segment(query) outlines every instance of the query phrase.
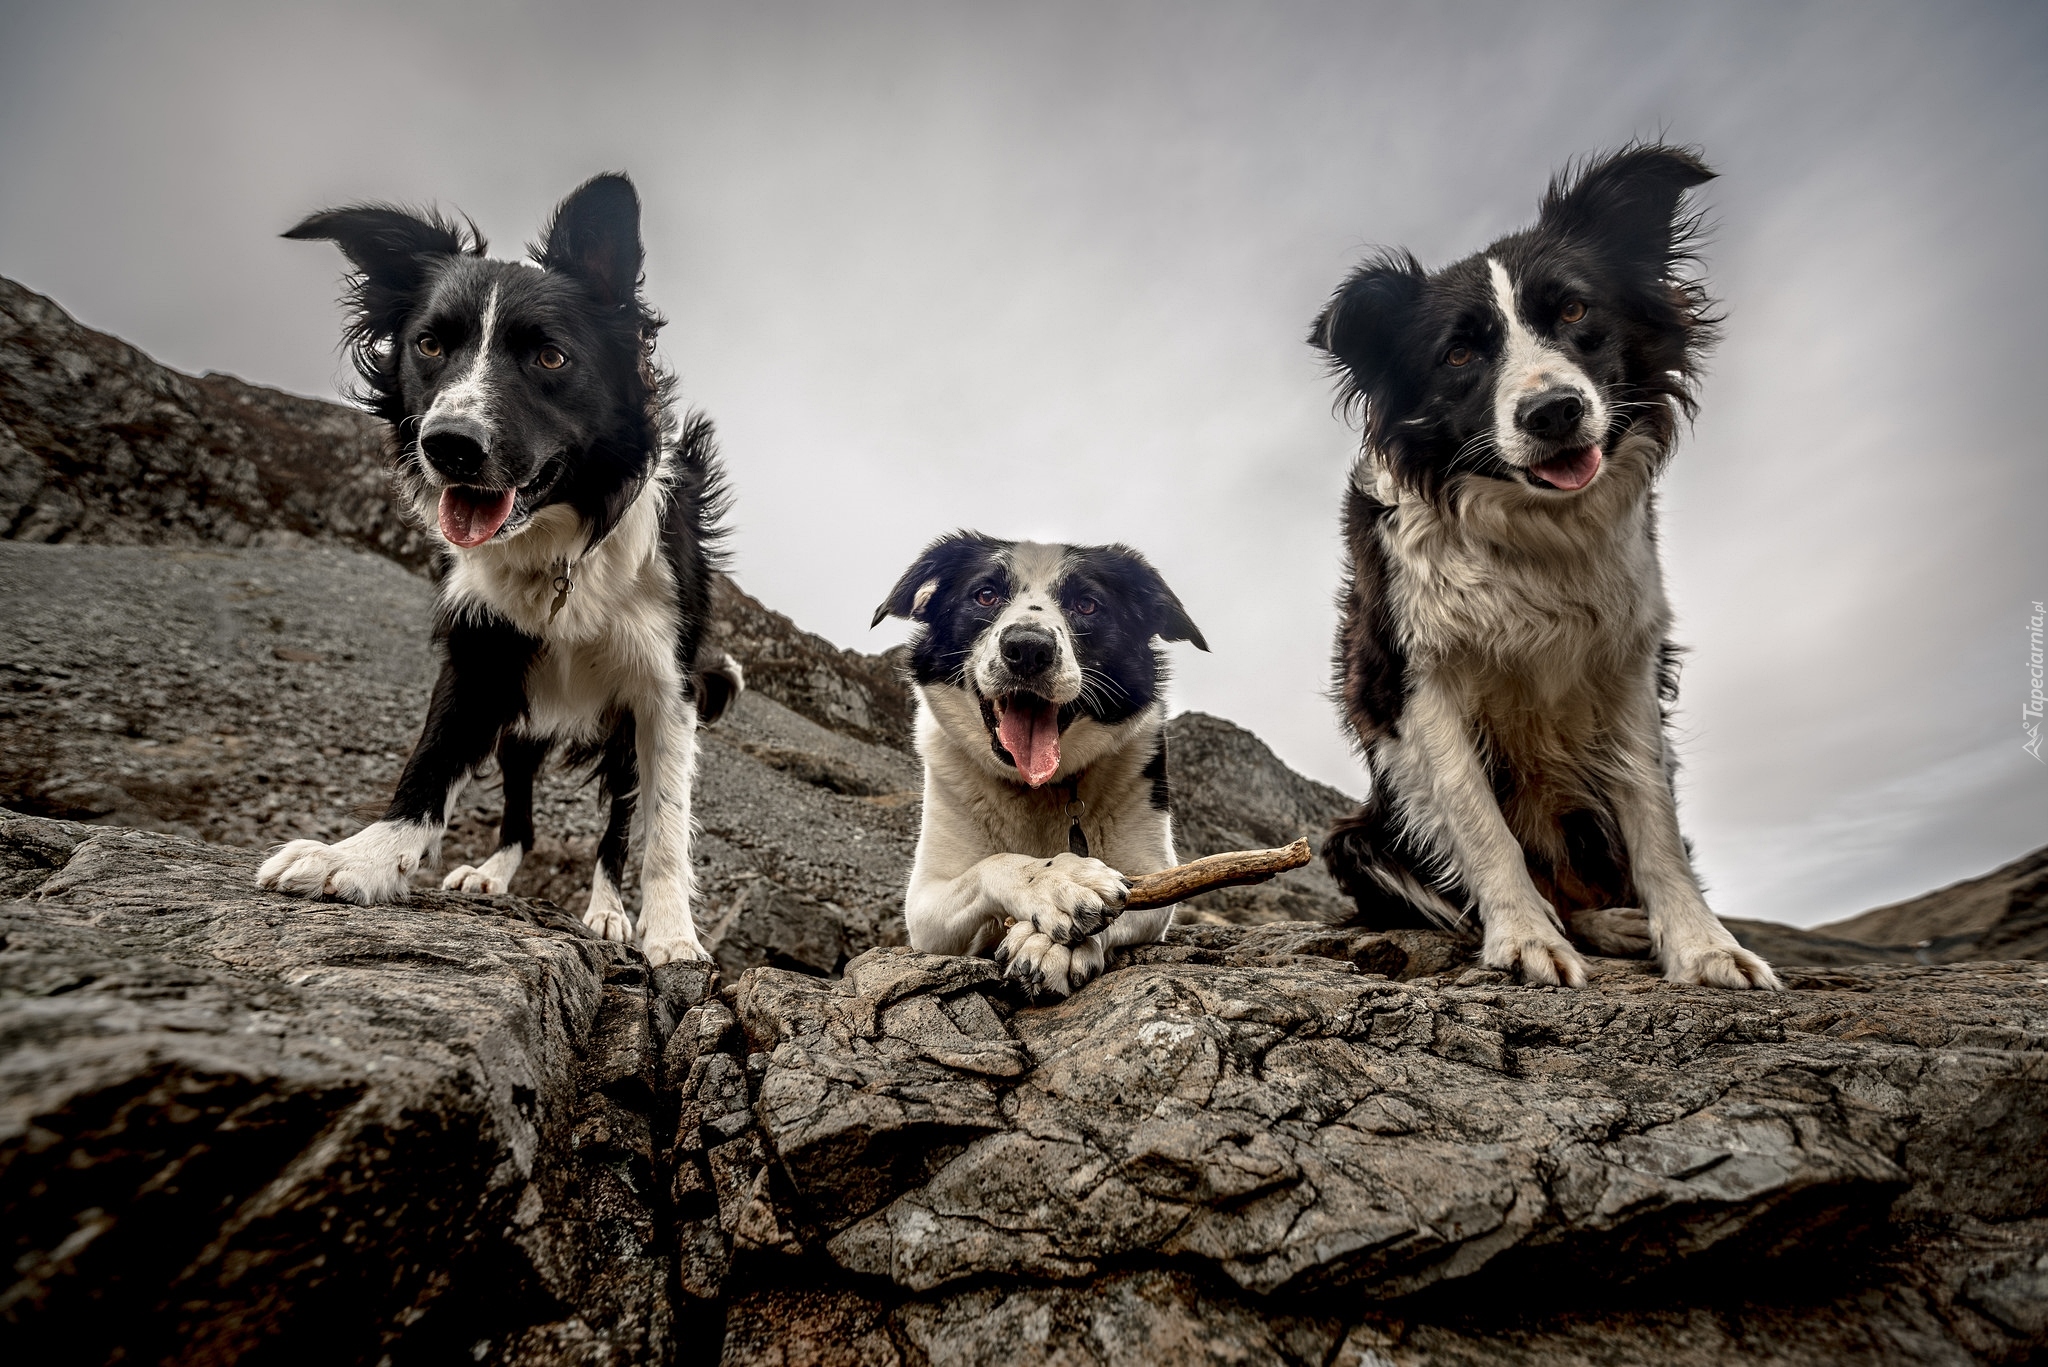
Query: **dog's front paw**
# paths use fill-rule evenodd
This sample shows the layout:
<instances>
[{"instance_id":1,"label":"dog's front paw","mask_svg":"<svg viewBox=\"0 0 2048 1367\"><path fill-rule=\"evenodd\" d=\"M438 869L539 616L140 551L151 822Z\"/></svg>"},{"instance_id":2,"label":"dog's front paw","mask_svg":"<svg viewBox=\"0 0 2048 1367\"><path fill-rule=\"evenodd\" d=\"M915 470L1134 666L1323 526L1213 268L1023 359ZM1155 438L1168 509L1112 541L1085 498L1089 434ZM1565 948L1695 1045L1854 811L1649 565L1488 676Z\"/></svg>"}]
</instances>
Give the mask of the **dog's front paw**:
<instances>
[{"instance_id":1,"label":"dog's front paw","mask_svg":"<svg viewBox=\"0 0 2048 1367\"><path fill-rule=\"evenodd\" d=\"M1770 966L1756 954L1731 942L1727 944L1710 944L1674 951L1666 955L1666 980L1670 982L1740 989L1782 990L1782 986Z\"/></svg>"},{"instance_id":2,"label":"dog's front paw","mask_svg":"<svg viewBox=\"0 0 2048 1367\"><path fill-rule=\"evenodd\" d=\"M695 929L687 887L658 879L643 887L642 908L640 919L640 947L650 963L656 965L685 960L706 960L710 958Z\"/></svg>"},{"instance_id":3,"label":"dog's front paw","mask_svg":"<svg viewBox=\"0 0 2048 1367\"><path fill-rule=\"evenodd\" d=\"M995 961L1004 968L1006 977L1020 979L1033 996L1045 994L1065 997L1099 976L1104 969L1104 954L1099 938L1085 937L1072 944L1060 943L1021 920L1013 926L995 952Z\"/></svg>"},{"instance_id":4,"label":"dog's front paw","mask_svg":"<svg viewBox=\"0 0 2048 1367\"><path fill-rule=\"evenodd\" d=\"M1119 872L1097 859L1065 853L1048 860L1028 859L1015 871L1014 882L1002 898L1005 912L1021 926L1026 926L1058 945L1074 945L1099 932L1120 913L1129 893L1129 882Z\"/></svg>"},{"instance_id":5,"label":"dog's front paw","mask_svg":"<svg viewBox=\"0 0 2048 1367\"><path fill-rule=\"evenodd\" d=\"M1595 953L1612 957L1646 957L1652 946L1646 913L1641 908L1597 908L1572 912L1567 920L1570 937Z\"/></svg>"},{"instance_id":6,"label":"dog's front paw","mask_svg":"<svg viewBox=\"0 0 2048 1367\"><path fill-rule=\"evenodd\" d=\"M404 900L411 875L420 866L424 842L418 830L403 823L379 822L331 846L312 840L294 840L274 852L258 869L258 886L308 897L332 897L367 905Z\"/></svg>"},{"instance_id":7,"label":"dog's front paw","mask_svg":"<svg viewBox=\"0 0 2048 1367\"><path fill-rule=\"evenodd\" d=\"M630 942L633 938L633 925L630 917L621 910L615 908L591 907L582 918L583 924L604 939L622 943Z\"/></svg>"},{"instance_id":8,"label":"dog's front paw","mask_svg":"<svg viewBox=\"0 0 2048 1367\"><path fill-rule=\"evenodd\" d=\"M659 940L649 939L642 944L643 953L651 965L657 966L673 962L710 960L711 956L693 933Z\"/></svg>"},{"instance_id":9,"label":"dog's front paw","mask_svg":"<svg viewBox=\"0 0 2048 1367\"><path fill-rule=\"evenodd\" d=\"M1517 973L1525 982L1541 985L1580 987L1585 985L1587 974L1583 959L1564 937L1545 921L1521 922L1497 931L1489 926L1482 948L1482 962L1490 968Z\"/></svg>"},{"instance_id":10,"label":"dog's front paw","mask_svg":"<svg viewBox=\"0 0 2048 1367\"><path fill-rule=\"evenodd\" d=\"M486 869L463 864L453 870L443 878L441 885L443 889L468 893L495 895L507 892L509 882L494 875Z\"/></svg>"}]
</instances>

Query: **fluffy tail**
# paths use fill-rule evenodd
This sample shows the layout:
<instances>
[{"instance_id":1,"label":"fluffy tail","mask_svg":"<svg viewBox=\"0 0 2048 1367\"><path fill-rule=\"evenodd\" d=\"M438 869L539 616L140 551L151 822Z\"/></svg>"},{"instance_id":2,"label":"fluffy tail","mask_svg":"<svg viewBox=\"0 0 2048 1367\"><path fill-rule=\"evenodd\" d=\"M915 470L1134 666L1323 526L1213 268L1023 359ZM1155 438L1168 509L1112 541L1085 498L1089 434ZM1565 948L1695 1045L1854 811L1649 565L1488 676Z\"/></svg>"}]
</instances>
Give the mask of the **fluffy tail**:
<instances>
[{"instance_id":1,"label":"fluffy tail","mask_svg":"<svg viewBox=\"0 0 2048 1367\"><path fill-rule=\"evenodd\" d=\"M1405 837L1375 793L1356 811L1333 822L1323 841L1322 858L1329 873L1358 908L1351 924L1377 929L1426 928L1469 934L1472 928L1462 909L1467 900L1459 888L1446 889L1423 871L1429 866L1424 853Z\"/></svg>"}]
</instances>

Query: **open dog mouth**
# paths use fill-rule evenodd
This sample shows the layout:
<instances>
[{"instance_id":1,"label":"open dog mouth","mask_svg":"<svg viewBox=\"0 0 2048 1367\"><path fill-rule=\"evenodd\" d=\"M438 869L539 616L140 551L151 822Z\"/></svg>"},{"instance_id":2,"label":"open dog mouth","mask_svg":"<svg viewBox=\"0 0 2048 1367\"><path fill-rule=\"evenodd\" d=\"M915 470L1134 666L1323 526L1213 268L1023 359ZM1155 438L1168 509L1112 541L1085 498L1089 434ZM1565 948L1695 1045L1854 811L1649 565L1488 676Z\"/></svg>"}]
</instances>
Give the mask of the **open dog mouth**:
<instances>
[{"instance_id":1,"label":"open dog mouth","mask_svg":"<svg viewBox=\"0 0 2048 1367\"><path fill-rule=\"evenodd\" d=\"M1598 443L1561 451L1544 462L1528 467L1527 474L1534 484L1563 491L1575 491L1584 487L1594 479L1602 465L1603 453Z\"/></svg>"},{"instance_id":2,"label":"open dog mouth","mask_svg":"<svg viewBox=\"0 0 2048 1367\"><path fill-rule=\"evenodd\" d=\"M984 718L1000 746L1030 787L1037 788L1048 782L1059 769L1061 733L1058 704L1031 693L1019 692L980 700Z\"/></svg>"},{"instance_id":3,"label":"open dog mouth","mask_svg":"<svg viewBox=\"0 0 2048 1367\"><path fill-rule=\"evenodd\" d=\"M517 496L517 489L488 489L452 484L441 491L438 509L439 525L443 535L454 546L470 548L483 544L495 535L511 515Z\"/></svg>"}]
</instances>

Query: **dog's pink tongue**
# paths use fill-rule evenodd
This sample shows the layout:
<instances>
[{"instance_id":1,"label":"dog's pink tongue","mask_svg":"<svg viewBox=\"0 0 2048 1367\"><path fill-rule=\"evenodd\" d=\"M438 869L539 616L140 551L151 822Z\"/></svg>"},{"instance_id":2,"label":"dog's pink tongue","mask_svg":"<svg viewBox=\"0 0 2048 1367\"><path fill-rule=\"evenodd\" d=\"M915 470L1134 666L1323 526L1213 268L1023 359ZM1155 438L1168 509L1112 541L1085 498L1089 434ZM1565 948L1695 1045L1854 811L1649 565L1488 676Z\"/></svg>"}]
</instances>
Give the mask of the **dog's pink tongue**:
<instances>
[{"instance_id":1,"label":"dog's pink tongue","mask_svg":"<svg viewBox=\"0 0 2048 1367\"><path fill-rule=\"evenodd\" d=\"M1029 785L1035 788L1050 780L1059 767L1060 742L1056 707L1048 701L1025 695L1016 695L1000 706L998 737Z\"/></svg>"},{"instance_id":2,"label":"dog's pink tongue","mask_svg":"<svg viewBox=\"0 0 2048 1367\"><path fill-rule=\"evenodd\" d=\"M445 538L457 547L470 548L489 540L508 518L513 508L516 491L510 489L499 491L476 489L463 486L451 486L443 490L438 508L439 524Z\"/></svg>"},{"instance_id":3,"label":"dog's pink tongue","mask_svg":"<svg viewBox=\"0 0 2048 1367\"><path fill-rule=\"evenodd\" d=\"M1592 480L1599 470L1602 459L1602 451L1598 445L1590 445L1569 451L1549 461L1532 467L1532 472L1550 484L1562 490L1571 491L1582 488Z\"/></svg>"}]
</instances>

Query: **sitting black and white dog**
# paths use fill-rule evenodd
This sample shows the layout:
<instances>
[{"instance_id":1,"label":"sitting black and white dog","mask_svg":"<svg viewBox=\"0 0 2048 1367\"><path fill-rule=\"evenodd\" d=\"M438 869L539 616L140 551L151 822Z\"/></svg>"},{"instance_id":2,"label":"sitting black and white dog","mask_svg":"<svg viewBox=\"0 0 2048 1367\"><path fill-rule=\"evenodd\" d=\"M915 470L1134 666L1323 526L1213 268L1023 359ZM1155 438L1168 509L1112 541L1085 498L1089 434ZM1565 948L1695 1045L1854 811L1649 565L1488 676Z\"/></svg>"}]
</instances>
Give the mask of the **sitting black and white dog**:
<instances>
[{"instance_id":1,"label":"sitting black and white dog","mask_svg":"<svg viewBox=\"0 0 2048 1367\"><path fill-rule=\"evenodd\" d=\"M896 616L917 622L909 663L920 699L915 740L925 767L922 823L905 905L911 947L944 954L990 954L1035 990L1064 996L1102 973L1106 949L1161 939L1172 920L1172 907L1122 913L1127 877L1174 866L1163 691L1167 664L1154 638L1208 647L1173 592L1146 559L1125 546L1073 546L1004 541L962 531L930 544L872 619Z\"/></svg>"},{"instance_id":2,"label":"sitting black and white dog","mask_svg":"<svg viewBox=\"0 0 2048 1367\"><path fill-rule=\"evenodd\" d=\"M442 886L470 892L505 892L531 844L534 774L557 746L575 763L595 764L611 803L584 922L610 940L636 937L620 897L636 797L643 809L642 909L636 936L651 962L706 957L692 920L691 805L698 722L711 720L741 687L737 667L721 655L699 666L723 496L710 423L693 415L678 436L671 406L673 381L653 359L659 318L640 298L639 198L624 175L599 175L560 204L531 265L485 259L483 240L441 218L374 204L313 214L285 236L336 242L355 267L347 340L365 384L363 402L392 429L400 494L446 543L436 634L444 659L424 727L383 819L332 846L304 839L282 846L259 869L261 886L370 904L403 898L412 872L435 853L462 787L494 752L502 769L505 804L499 848L479 866L453 869Z\"/></svg>"},{"instance_id":3,"label":"sitting black and white dog","mask_svg":"<svg viewBox=\"0 0 2048 1367\"><path fill-rule=\"evenodd\" d=\"M1433 273L1404 251L1379 254L1346 279L1314 326L1310 341L1330 354L1347 403L1364 411L1364 443L1346 501L1349 579L1341 595L1336 680L1342 708L1372 773L1369 802L1332 829L1324 857L1369 924L1458 923L1476 907L1486 963L1540 983L1582 985L1586 967L1565 932L1607 952L1653 949L1673 982L1776 988L1771 968L1740 946L1706 906L1678 825L1664 705L1675 699L1675 651L1657 551L1653 487L1694 407L1697 367L1716 330L1705 288L1687 273L1699 228L1683 197L1714 174L1689 150L1634 145L1551 182L1536 225Z\"/></svg>"}]
</instances>

